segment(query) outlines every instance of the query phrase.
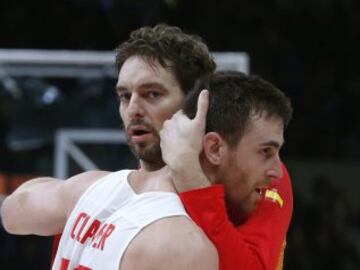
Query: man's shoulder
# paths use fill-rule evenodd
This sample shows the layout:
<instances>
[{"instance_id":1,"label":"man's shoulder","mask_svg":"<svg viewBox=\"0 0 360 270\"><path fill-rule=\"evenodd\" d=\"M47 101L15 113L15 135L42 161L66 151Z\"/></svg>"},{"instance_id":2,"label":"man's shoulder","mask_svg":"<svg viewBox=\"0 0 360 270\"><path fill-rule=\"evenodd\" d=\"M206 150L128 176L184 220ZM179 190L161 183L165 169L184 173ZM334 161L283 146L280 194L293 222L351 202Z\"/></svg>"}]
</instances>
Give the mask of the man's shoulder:
<instances>
[{"instance_id":1,"label":"man's shoulder","mask_svg":"<svg viewBox=\"0 0 360 270\"><path fill-rule=\"evenodd\" d=\"M90 170L92 171L88 171L77 174L65 180L65 186L64 184L65 189L69 189L68 190L67 192L71 192L71 190L75 188L83 191L85 190L91 185L95 182L104 177L105 177L112 173L108 171L94 170Z\"/></svg>"},{"instance_id":2,"label":"man's shoulder","mask_svg":"<svg viewBox=\"0 0 360 270\"><path fill-rule=\"evenodd\" d=\"M112 172L106 171L96 170L92 170L90 171L86 171L75 175L67 179L67 181L87 181L96 180L106 176Z\"/></svg>"},{"instance_id":3,"label":"man's shoulder","mask_svg":"<svg viewBox=\"0 0 360 270\"><path fill-rule=\"evenodd\" d=\"M67 215L69 215L79 199L82 195L93 183L102 178L108 175L111 172L96 170L92 171L87 171L73 176L64 181L64 183L62 186L62 191L61 191L63 195L66 199L68 203L68 207Z\"/></svg>"}]
</instances>

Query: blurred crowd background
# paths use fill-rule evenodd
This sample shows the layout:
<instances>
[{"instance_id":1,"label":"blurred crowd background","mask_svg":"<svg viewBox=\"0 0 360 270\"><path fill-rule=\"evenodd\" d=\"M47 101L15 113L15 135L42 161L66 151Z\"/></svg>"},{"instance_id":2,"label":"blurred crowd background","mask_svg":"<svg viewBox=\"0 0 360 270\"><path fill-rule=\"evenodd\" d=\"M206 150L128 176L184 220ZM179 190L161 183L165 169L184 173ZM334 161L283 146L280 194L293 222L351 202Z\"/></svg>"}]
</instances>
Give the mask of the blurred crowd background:
<instances>
[{"instance_id":1,"label":"blurred crowd background","mask_svg":"<svg viewBox=\"0 0 360 270\"><path fill-rule=\"evenodd\" d=\"M358 191L360 187L360 123L359 105L360 93L360 2L355 0L269 0L265 1L235 0L214 1L162 0L103 0L19 1L1 0L0 5L0 48L60 49L110 51L126 39L131 31L141 26L163 22L179 26L188 32L200 35L204 38L212 51L221 52L231 51L248 53L250 57L250 70L275 84L291 97L295 111L294 118L286 132L286 143L282 152L283 160L288 166L293 179L295 207L293 221L289 232L285 262L285 270L308 269L360 269L360 212ZM53 174L54 132L61 127L84 128L120 128L120 123L114 91L115 79L111 77L95 78L13 78L18 86L17 91L10 91L0 71L0 195L5 196L25 180L33 176ZM48 269L52 238L28 236L17 237L6 234L0 225L0 269ZM123 167L136 167L136 161L125 146L113 147L85 145L86 151L98 157L97 164L104 170L116 170ZM72 163L71 171L75 174L80 169Z\"/></svg>"}]
</instances>

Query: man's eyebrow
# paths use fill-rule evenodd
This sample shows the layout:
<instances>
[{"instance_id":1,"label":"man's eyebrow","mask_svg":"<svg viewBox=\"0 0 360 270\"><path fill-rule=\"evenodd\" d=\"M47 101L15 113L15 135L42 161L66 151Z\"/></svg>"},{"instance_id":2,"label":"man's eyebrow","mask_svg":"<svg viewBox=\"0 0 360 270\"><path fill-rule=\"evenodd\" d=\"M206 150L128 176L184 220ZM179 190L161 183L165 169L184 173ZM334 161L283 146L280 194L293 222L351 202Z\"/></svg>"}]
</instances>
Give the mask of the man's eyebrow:
<instances>
[{"instance_id":1,"label":"man's eyebrow","mask_svg":"<svg viewBox=\"0 0 360 270\"><path fill-rule=\"evenodd\" d=\"M158 82L146 82L148 83L141 84L140 87L141 88L147 89L155 87L155 88L159 88L161 90L168 91L168 90L162 83Z\"/></svg>"},{"instance_id":2,"label":"man's eyebrow","mask_svg":"<svg viewBox=\"0 0 360 270\"><path fill-rule=\"evenodd\" d=\"M270 146L278 149L281 148L282 144L282 143L277 142L279 141L272 140L267 141L263 142L259 145L264 146Z\"/></svg>"},{"instance_id":3,"label":"man's eyebrow","mask_svg":"<svg viewBox=\"0 0 360 270\"><path fill-rule=\"evenodd\" d=\"M140 84L139 87L140 89L144 89L157 88L164 91L169 91L167 87L165 87L162 83L158 82L145 82L147 83ZM123 92L127 91L127 89L126 87L121 85L117 85L115 88L116 92Z\"/></svg>"}]
</instances>

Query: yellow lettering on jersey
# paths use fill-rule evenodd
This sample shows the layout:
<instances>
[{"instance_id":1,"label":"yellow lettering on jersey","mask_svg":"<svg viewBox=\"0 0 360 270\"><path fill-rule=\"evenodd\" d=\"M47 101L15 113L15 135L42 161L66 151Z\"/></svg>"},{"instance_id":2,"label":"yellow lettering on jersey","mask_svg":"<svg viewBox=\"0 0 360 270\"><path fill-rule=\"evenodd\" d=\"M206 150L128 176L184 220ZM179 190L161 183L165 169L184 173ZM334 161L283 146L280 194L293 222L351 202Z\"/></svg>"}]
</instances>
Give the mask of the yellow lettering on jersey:
<instances>
[{"instance_id":1,"label":"yellow lettering on jersey","mask_svg":"<svg viewBox=\"0 0 360 270\"><path fill-rule=\"evenodd\" d=\"M276 191L278 190L266 190L265 197L265 199L269 199L275 202L277 202L280 206L281 207L283 206L284 202L282 198L278 192Z\"/></svg>"}]
</instances>

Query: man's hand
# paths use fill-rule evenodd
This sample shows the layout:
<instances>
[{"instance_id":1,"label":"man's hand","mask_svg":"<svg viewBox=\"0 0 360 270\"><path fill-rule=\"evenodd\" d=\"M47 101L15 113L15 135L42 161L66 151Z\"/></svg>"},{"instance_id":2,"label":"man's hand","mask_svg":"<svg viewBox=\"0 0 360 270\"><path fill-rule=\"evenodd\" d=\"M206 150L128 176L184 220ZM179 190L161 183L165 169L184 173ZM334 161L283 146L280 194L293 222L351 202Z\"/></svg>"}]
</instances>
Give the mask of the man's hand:
<instances>
[{"instance_id":1,"label":"man's hand","mask_svg":"<svg viewBox=\"0 0 360 270\"><path fill-rule=\"evenodd\" d=\"M169 174L173 177L175 186L178 192L209 186L209 182L203 173L199 160L199 156L202 150L202 142L205 131L206 121L206 116L209 104L209 94L207 90L202 90L199 96L197 106L197 113L193 119L189 119L180 109L171 119L164 122L163 128L160 132L161 143L160 144L164 161L168 166L169 170Z\"/></svg>"}]
</instances>

